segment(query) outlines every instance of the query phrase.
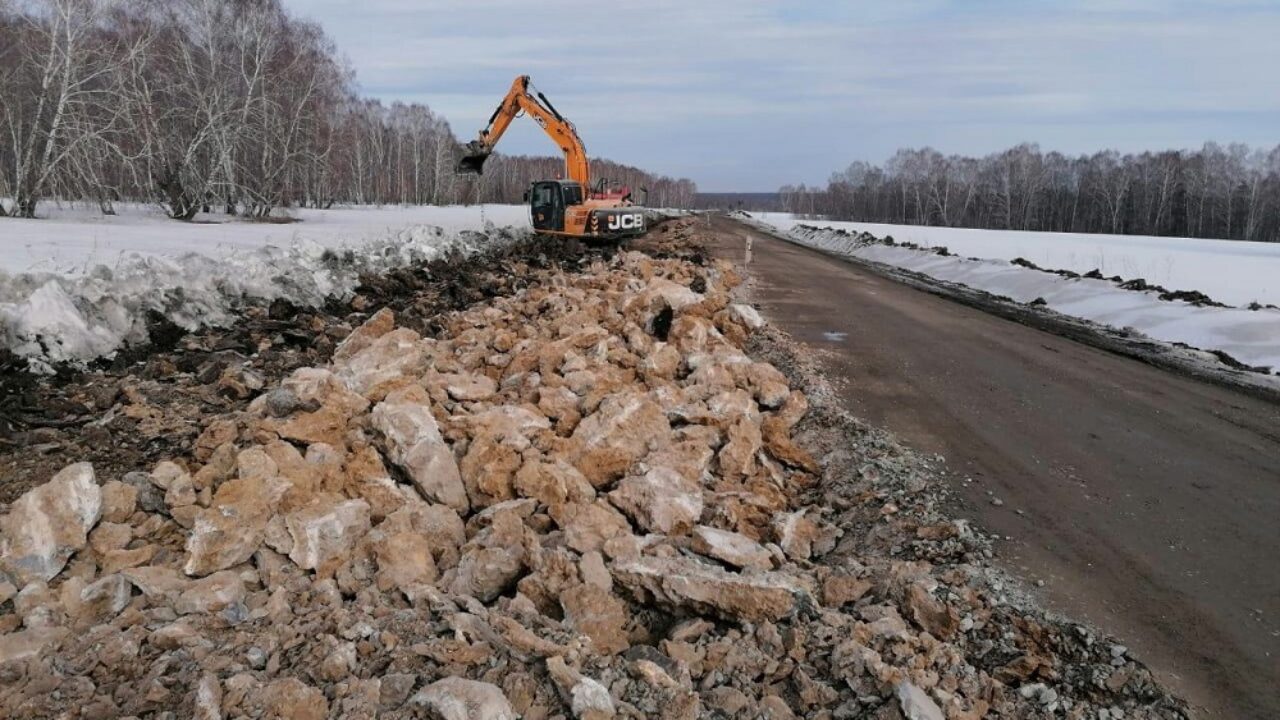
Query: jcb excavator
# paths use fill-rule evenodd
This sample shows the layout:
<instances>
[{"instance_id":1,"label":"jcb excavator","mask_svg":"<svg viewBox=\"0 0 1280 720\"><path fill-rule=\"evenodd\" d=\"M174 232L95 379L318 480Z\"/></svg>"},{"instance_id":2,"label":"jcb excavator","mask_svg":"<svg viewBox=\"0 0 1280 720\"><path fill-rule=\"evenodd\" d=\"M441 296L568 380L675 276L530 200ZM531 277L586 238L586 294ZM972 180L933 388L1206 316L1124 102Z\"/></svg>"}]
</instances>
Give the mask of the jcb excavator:
<instances>
[{"instance_id":1,"label":"jcb excavator","mask_svg":"<svg viewBox=\"0 0 1280 720\"><path fill-rule=\"evenodd\" d=\"M536 181L526 194L534 230L541 234L567 236L585 239L616 240L642 234L645 229L645 213L631 203L631 191L626 187L610 189L601 181L594 189L590 183L589 163L584 146L573 124L562 116L541 92L532 91L529 76L519 76L475 141L469 142L457 168L459 172L481 174L484 163L514 119L524 113L531 116L564 153L567 179Z\"/></svg>"}]
</instances>

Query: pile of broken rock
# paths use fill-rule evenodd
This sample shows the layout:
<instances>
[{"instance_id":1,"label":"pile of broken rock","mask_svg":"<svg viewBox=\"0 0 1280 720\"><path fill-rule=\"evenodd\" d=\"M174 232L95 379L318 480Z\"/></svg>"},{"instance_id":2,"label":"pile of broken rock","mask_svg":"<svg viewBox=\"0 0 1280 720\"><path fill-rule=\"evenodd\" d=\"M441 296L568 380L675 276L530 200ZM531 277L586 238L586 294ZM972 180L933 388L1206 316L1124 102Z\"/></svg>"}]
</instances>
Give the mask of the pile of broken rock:
<instances>
[{"instance_id":1,"label":"pile of broken rock","mask_svg":"<svg viewBox=\"0 0 1280 720\"><path fill-rule=\"evenodd\" d=\"M1054 690L1055 658L1031 650L1000 661L1006 675L987 671L966 637L992 622L988 598L922 561L823 563L842 535L822 509L801 504L825 473L793 435L809 406L778 369L743 353L749 335L762 325L754 309L732 303L733 268L625 253L574 274L447 316L435 340L397 326L390 310L376 313L338 345L330 367L300 369L241 411L211 422L186 456L100 484L90 464L73 464L11 505L0 523L0 715L11 717L426 717L430 718L795 717L961 718L1059 716L1096 718L1098 706L1068 689Z\"/></svg>"}]
</instances>

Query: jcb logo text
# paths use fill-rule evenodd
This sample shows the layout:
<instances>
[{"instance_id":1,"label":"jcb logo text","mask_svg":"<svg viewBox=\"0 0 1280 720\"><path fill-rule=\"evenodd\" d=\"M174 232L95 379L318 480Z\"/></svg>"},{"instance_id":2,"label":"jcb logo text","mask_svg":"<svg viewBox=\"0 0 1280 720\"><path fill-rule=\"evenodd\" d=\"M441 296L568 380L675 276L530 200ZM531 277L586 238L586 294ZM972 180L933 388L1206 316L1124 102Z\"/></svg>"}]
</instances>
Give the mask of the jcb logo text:
<instances>
[{"instance_id":1,"label":"jcb logo text","mask_svg":"<svg viewBox=\"0 0 1280 720\"><path fill-rule=\"evenodd\" d=\"M608 217L608 230L627 230L643 228L643 214L616 214Z\"/></svg>"}]
</instances>

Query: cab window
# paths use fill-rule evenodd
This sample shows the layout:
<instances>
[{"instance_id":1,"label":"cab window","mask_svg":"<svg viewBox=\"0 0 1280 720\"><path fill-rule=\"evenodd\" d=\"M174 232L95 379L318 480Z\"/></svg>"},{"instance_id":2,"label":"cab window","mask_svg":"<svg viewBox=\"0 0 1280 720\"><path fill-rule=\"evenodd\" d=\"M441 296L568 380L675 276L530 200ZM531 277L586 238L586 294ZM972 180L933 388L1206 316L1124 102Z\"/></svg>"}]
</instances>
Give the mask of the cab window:
<instances>
[{"instance_id":1,"label":"cab window","mask_svg":"<svg viewBox=\"0 0 1280 720\"><path fill-rule=\"evenodd\" d=\"M536 185L533 190L532 204L536 206L549 206L554 204L554 198L555 188L551 185Z\"/></svg>"}]
</instances>

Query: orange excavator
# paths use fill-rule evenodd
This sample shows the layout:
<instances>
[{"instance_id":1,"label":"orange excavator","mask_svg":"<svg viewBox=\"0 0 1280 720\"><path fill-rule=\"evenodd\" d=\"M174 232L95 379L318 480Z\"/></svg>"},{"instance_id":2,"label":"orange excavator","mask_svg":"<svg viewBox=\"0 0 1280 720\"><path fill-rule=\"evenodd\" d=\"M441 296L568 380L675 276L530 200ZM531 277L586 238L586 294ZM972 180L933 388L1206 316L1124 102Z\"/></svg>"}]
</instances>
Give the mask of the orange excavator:
<instances>
[{"instance_id":1,"label":"orange excavator","mask_svg":"<svg viewBox=\"0 0 1280 720\"><path fill-rule=\"evenodd\" d=\"M533 90L528 76L518 76L477 139L466 145L457 170L464 173L481 174L484 164L511 123L523 113L533 118L564 153L567 179L535 181L526 193L526 200L529 204L533 229L540 234L573 237L583 239L618 240L639 235L645 231L645 212L631 203L631 191L625 187L609 188L604 181L591 187L589 163L584 146L573 124L561 115L542 93Z\"/></svg>"}]
</instances>

